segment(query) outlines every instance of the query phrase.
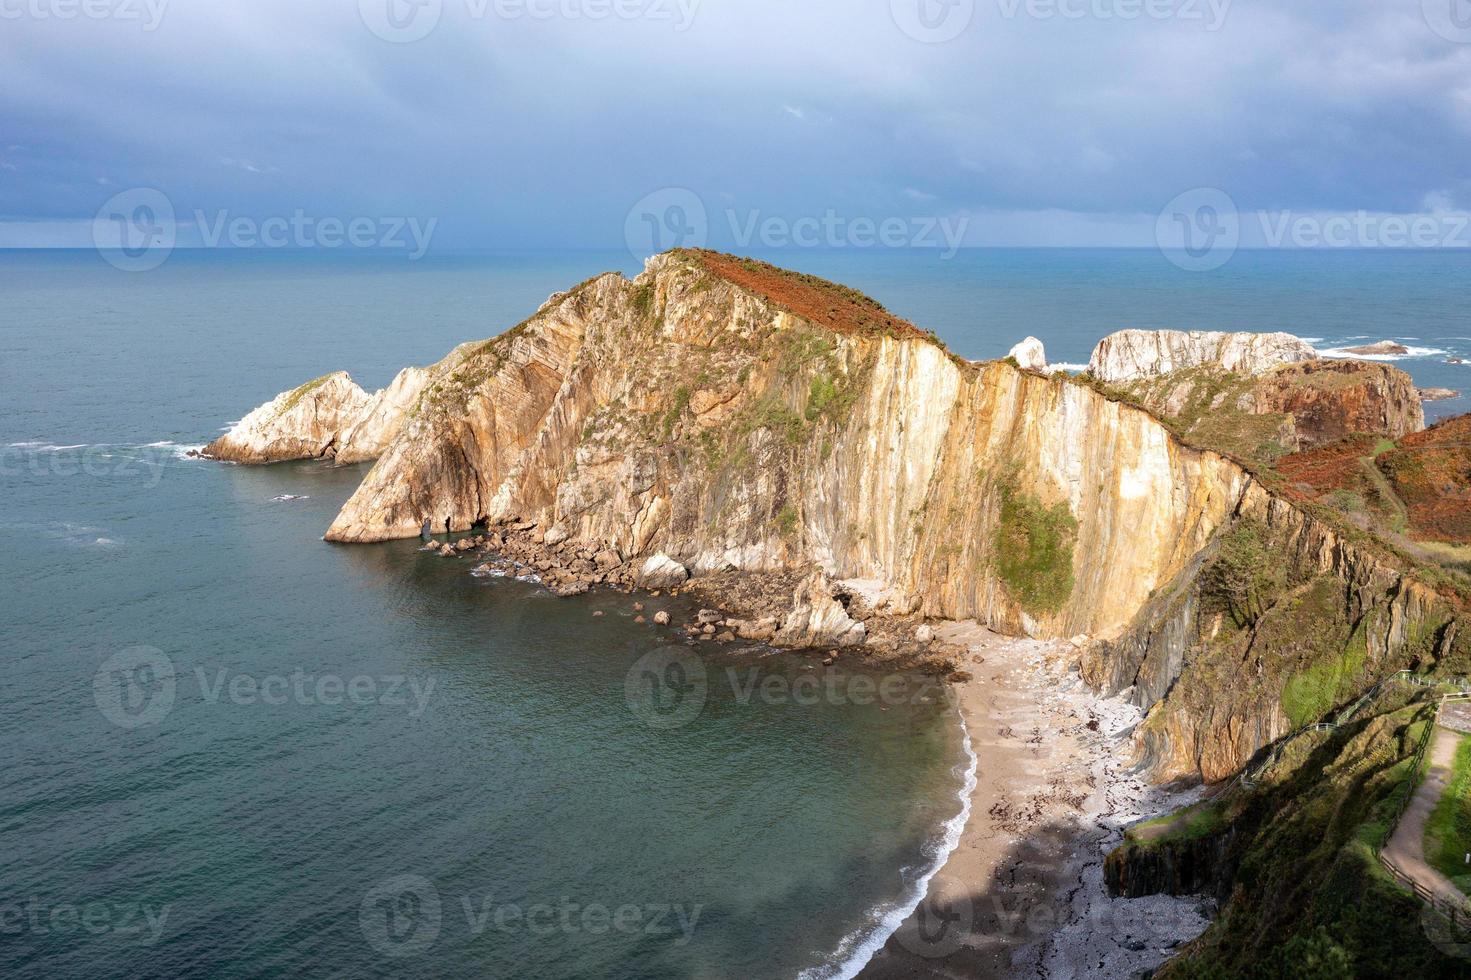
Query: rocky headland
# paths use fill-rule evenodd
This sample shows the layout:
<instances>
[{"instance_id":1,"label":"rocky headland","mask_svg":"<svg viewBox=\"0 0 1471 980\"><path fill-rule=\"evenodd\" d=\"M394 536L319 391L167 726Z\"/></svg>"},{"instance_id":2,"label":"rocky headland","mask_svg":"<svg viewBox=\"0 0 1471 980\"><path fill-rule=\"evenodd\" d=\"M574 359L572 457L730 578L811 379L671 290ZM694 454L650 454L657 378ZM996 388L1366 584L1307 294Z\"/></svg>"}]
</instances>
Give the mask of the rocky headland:
<instances>
[{"instance_id":1,"label":"rocky headland","mask_svg":"<svg viewBox=\"0 0 1471 980\"><path fill-rule=\"evenodd\" d=\"M490 340L463 344L430 368L405 370L388 390L369 396L340 373L276 396L205 451L241 463L313 458L378 459L324 536L348 544L416 537L425 530L467 537L430 546L471 560L478 573L531 575L563 595L601 586L690 591L708 605L686 628L691 642L748 641L823 649L824 655L920 662L977 691L975 650L946 627L957 620L1052 646L1055 667L1141 719L1112 731L1111 757L1143 780L1226 787L1256 759L1363 696L1394 671L1471 671L1471 639L1457 509L1436 502L1465 489L1456 440L1424 434L1419 394L1406 374L1381 363L1325 359L1293 336L1131 330L1103 339L1084 374L1047 373L1045 353L1030 337L1004 360L973 363L857 292L801 274L708 251L681 250L654 257L635 280L609 273L553 296L525 322ZM1219 862L1199 872L1225 902L1225 915L1186 951L1215 963L1235 954L1215 938L1250 914L1261 927L1238 946L1295 938L1297 927L1248 892L1231 891L1249 833L1223 819ZM1415 522L1416 532L1385 531L1336 485L1303 483L1313 453L1331 450ZM1066 840L1095 850L1118 839L1070 825ZM1104 901L1101 853L1091 867L1087 901ZM1276 843L1261 839L1251 859L1277 859ZM1357 951L1372 935L1338 938Z\"/></svg>"}]
</instances>

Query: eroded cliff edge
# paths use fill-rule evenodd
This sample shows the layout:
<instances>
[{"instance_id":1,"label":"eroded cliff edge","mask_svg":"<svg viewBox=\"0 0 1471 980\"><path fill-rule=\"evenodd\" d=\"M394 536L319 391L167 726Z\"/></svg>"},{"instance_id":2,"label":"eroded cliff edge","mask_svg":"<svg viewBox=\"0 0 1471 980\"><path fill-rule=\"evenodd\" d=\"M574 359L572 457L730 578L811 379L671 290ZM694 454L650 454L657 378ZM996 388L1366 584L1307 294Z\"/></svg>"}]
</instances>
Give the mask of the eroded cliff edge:
<instances>
[{"instance_id":1,"label":"eroded cliff edge","mask_svg":"<svg viewBox=\"0 0 1471 980\"><path fill-rule=\"evenodd\" d=\"M634 280L607 273L551 298L527 321L494 339L460 346L441 362L414 374L417 397L377 402L372 431L385 441L381 456L325 534L332 541L363 542L415 536L427 519L436 531L503 522L534 524L551 538L634 561L664 553L700 575L736 570L759 574L817 565L829 579L878 582L899 610L935 618L974 618L1003 632L1078 639L1085 678L1110 693L1127 690L1151 716L1137 736L1141 759L1155 778L1223 779L1302 720L1290 683L1340 649L1316 648L1268 661L1252 638L1273 622L1237 625L1216 596L1221 542L1247 522L1267 535L1273 559L1292 571L1272 601L1313 587L1332 597L1313 606L1366 653L1333 690L1334 701L1370 684L1374 670L1425 661L1425 633L1439 634L1451 618L1433 589L1416 583L1392 557L1294 505L1253 475L1252 462L1189 443L1191 434L1098 382L1023 370L1005 362L969 362L857 292L807 276L712 252L681 250L654 257ZM285 397L297 413L322 412L315 389ZM1387 628L1364 622L1370 612L1391 617Z\"/></svg>"}]
</instances>

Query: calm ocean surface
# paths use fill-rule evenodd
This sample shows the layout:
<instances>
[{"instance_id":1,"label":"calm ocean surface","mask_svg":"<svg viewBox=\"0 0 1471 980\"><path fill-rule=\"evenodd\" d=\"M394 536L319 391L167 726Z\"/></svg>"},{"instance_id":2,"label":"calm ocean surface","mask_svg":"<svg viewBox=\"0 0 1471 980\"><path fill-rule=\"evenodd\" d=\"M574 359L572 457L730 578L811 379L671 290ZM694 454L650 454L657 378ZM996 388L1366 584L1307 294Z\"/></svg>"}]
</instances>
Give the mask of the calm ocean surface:
<instances>
[{"instance_id":1,"label":"calm ocean surface","mask_svg":"<svg viewBox=\"0 0 1471 980\"><path fill-rule=\"evenodd\" d=\"M807 660L711 655L707 704L683 725L650 724L626 684L632 667L670 638L632 620L631 598L608 593L557 601L528 583L469 577L467 563L420 554L414 542L339 548L319 537L365 470L306 463L247 469L182 458L268 396L332 369L347 369L366 388L521 320L549 294L605 269L637 270L626 253L432 255L420 261L307 253L178 252L154 272L124 274L90 253L0 253L0 535L7 643L0 692L0 975L27 977L197 976L762 977L843 973L933 865L968 765L954 711L920 683L882 705L851 696L800 696ZM1445 364L1448 355L1471 357L1471 254L1242 252L1216 273L1185 273L1148 251L975 251L945 262L936 254L795 252L765 257L862 288L971 357L999 356L1026 333L1043 339L1053 361L1083 363L1097 337L1123 326L1290 330L1326 348L1360 340L1401 339L1418 353L1398 362L1422 384L1471 390L1471 365ZM1427 405L1432 418L1471 409L1464 398Z\"/></svg>"}]
</instances>

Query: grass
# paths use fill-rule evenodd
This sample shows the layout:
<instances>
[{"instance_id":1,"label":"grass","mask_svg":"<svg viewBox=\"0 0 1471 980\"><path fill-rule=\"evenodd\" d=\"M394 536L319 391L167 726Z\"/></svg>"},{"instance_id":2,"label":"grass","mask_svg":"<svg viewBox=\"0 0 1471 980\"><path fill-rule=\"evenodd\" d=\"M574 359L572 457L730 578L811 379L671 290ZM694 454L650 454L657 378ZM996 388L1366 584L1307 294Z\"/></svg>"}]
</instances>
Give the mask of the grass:
<instances>
[{"instance_id":1,"label":"grass","mask_svg":"<svg viewBox=\"0 0 1471 980\"><path fill-rule=\"evenodd\" d=\"M1001 507L994 548L997 572L1013 598L1030 614L1056 613L1070 596L1074 585L1073 554L1078 524L1065 501L1049 507L1036 498L1011 486L1003 485L1000 489Z\"/></svg>"},{"instance_id":2,"label":"grass","mask_svg":"<svg viewBox=\"0 0 1471 980\"><path fill-rule=\"evenodd\" d=\"M284 415L294 409L304 397L324 385L333 376L329 374L312 380L300 386L292 391L276 414L276 418Z\"/></svg>"},{"instance_id":3,"label":"grass","mask_svg":"<svg viewBox=\"0 0 1471 980\"><path fill-rule=\"evenodd\" d=\"M1130 843L1146 847L1171 842L1185 841L1209 837L1223 829L1228 824L1222 806L1215 801L1199 803L1177 811L1133 825L1125 831L1126 840Z\"/></svg>"},{"instance_id":4,"label":"grass","mask_svg":"<svg viewBox=\"0 0 1471 980\"><path fill-rule=\"evenodd\" d=\"M1367 656L1367 644L1362 631L1357 631L1340 653L1313 663L1288 678L1281 696L1282 707L1295 729L1318 721L1341 700L1355 691L1356 683L1362 677Z\"/></svg>"},{"instance_id":5,"label":"grass","mask_svg":"<svg viewBox=\"0 0 1471 980\"><path fill-rule=\"evenodd\" d=\"M1456 880L1471 875L1471 865L1466 862L1466 855L1471 852L1471 738L1461 737L1456 750L1452 774L1445 791L1427 820L1425 828L1424 847L1426 859L1434 868L1454 881L1465 891L1464 882ZM1448 732L1442 730L1441 737L1448 737Z\"/></svg>"}]
</instances>

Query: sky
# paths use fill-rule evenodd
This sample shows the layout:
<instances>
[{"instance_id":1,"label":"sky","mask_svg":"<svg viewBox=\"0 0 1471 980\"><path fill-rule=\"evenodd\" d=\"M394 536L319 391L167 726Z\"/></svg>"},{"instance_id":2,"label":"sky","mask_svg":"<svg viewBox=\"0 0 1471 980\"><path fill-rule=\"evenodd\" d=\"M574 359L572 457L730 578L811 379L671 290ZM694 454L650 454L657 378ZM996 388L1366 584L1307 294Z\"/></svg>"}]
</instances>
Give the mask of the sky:
<instances>
[{"instance_id":1,"label":"sky","mask_svg":"<svg viewBox=\"0 0 1471 980\"><path fill-rule=\"evenodd\" d=\"M432 234L435 247L520 248L827 245L1153 245L1171 234L1212 233L1227 210L1242 244L1314 242L1378 245L1385 216L1425 223L1447 244L1471 199L1471 0L249 0L0 0L0 245L70 244L120 215L170 223L179 244L309 243L356 225L365 240L395 231L409 249Z\"/></svg>"}]
</instances>

